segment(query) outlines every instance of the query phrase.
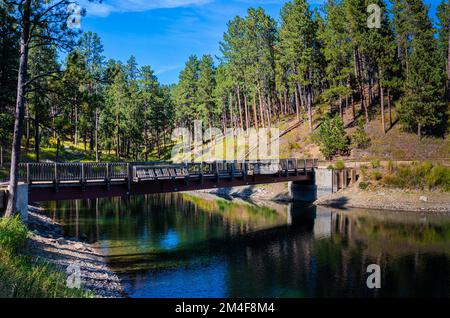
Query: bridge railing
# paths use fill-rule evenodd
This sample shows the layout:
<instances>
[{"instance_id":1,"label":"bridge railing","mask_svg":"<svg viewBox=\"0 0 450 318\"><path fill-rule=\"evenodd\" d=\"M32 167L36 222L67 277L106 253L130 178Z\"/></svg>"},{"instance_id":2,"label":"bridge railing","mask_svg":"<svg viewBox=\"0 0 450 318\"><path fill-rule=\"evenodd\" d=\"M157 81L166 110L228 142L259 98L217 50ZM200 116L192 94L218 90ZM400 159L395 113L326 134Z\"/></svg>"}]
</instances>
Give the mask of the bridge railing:
<instances>
[{"instance_id":1,"label":"bridge railing","mask_svg":"<svg viewBox=\"0 0 450 318\"><path fill-rule=\"evenodd\" d=\"M213 177L234 177L238 176L291 173L294 172L298 173L307 171L317 167L317 160L291 159L285 159L281 160L230 161L190 163L179 164L161 163L157 164L147 163L38 163L25 163L19 165L19 177L22 182L33 183L52 183L79 182L84 183L97 181L101 182L106 181L135 181L165 179L174 179L190 177L194 178Z\"/></svg>"}]
</instances>

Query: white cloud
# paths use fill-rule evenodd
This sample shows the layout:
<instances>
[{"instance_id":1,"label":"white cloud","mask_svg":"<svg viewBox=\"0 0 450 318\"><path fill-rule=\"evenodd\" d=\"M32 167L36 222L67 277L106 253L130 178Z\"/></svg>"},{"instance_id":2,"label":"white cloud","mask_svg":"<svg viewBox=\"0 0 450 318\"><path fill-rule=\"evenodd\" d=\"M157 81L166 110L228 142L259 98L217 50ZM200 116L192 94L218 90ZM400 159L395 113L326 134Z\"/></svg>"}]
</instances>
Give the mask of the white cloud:
<instances>
[{"instance_id":1,"label":"white cloud","mask_svg":"<svg viewBox=\"0 0 450 318\"><path fill-rule=\"evenodd\" d=\"M183 7L197 5L202 5L208 3L214 0L105 0L101 3L94 2L90 2L87 0L79 0L80 5L87 10L87 15L92 16L98 16L105 17L114 12L141 12L155 9Z\"/></svg>"}]
</instances>

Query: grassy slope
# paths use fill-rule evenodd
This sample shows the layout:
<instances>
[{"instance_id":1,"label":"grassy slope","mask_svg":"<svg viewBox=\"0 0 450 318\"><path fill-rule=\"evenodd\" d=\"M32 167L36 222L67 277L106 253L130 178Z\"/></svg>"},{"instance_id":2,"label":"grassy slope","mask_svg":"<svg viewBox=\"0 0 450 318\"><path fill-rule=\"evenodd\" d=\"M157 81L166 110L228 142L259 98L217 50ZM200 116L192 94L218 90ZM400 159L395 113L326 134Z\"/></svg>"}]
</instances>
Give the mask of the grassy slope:
<instances>
[{"instance_id":1,"label":"grassy slope","mask_svg":"<svg viewBox=\"0 0 450 318\"><path fill-rule=\"evenodd\" d=\"M91 293L76 289L69 289L66 285L66 278L64 274L41 262L26 254L26 247L28 231L24 225L22 225L18 219L2 218L0 220L0 298L65 298L69 297L74 298L79 298L92 297Z\"/></svg>"},{"instance_id":2,"label":"grassy slope","mask_svg":"<svg viewBox=\"0 0 450 318\"><path fill-rule=\"evenodd\" d=\"M380 115L374 115L371 121L366 127L366 131L371 139L371 144L368 149L363 150L353 149L351 155L350 159L355 159L370 160L376 158L390 160L427 160L448 159L450 156L450 136L448 135L444 138L429 136L419 139L416 134L403 131L398 123L395 123L395 111L394 114L394 126L384 135L382 131ZM317 146L311 140L307 122L296 130L283 137L280 143L281 157L316 157L323 159ZM350 109L344 116L344 120L347 134L351 137L356 128L351 123L353 122ZM292 123L296 120L292 118ZM315 122L317 124L317 117Z\"/></svg>"}]
</instances>

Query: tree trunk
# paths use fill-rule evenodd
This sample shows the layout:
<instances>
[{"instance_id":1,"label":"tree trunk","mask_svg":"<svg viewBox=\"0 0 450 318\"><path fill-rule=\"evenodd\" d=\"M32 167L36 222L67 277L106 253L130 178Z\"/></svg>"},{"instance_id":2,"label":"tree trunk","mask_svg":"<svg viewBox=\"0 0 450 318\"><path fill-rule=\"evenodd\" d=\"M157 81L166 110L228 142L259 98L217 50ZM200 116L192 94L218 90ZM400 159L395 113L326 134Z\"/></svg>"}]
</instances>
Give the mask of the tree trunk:
<instances>
[{"instance_id":1,"label":"tree trunk","mask_svg":"<svg viewBox=\"0 0 450 318\"><path fill-rule=\"evenodd\" d=\"M313 130L312 113L312 89L311 85L308 85L307 90L307 99L308 115L309 127L311 133Z\"/></svg>"},{"instance_id":2,"label":"tree trunk","mask_svg":"<svg viewBox=\"0 0 450 318\"><path fill-rule=\"evenodd\" d=\"M36 162L39 162L40 160L40 146L39 127L39 118L37 112L36 113L34 129L34 138L35 142L34 142Z\"/></svg>"},{"instance_id":3,"label":"tree trunk","mask_svg":"<svg viewBox=\"0 0 450 318\"><path fill-rule=\"evenodd\" d=\"M98 108L96 108L95 113L95 148L96 158L96 162L99 162L100 158L99 153L98 133Z\"/></svg>"},{"instance_id":4,"label":"tree trunk","mask_svg":"<svg viewBox=\"0 0 450 318\"><path fill-rule=\"evenodd\" d=\"M229 106L230 116L231 128L234 128L234 121L233 104L232 93L230 93L229 100Z\"/></svg>"},{"instance_id":5,"label":"tree trunk","mask_svg":"<svg viewBox=\"0 0 450 318\"><path fill-rule=\"evenodd\" d=\"M362 67L361 58L357 48L355 48L354 53L354 57L356 65L357 78L359 83L361 102L361 107L364 111L366 124L367 123L369 123L369 116L367 104L365 103L364 84L362 76Z\"/></svg>"},{"instance_id":6,"label":"tree trunk","mask_svg":"<svg viewBox=\"0 0 450 318\"><path fill-rule=\"evenodd\" d=\"M56 153L55 162L59 162L60 146L60 139L58 135L57 140Z\"/></svg>"},{"instance_id":7,"label":"tree trunk","mask_svg":"<svg viewBox=\"0 0 450 318\"><path fill-rule=\"evenodd\" d=\"M382 84L382 83L381 79L379 82L380 92L380 97L381 113L381 117L383 133L386 134L385 114L384 96L384 88Z\"/></svg>"},{"instance_id":8,"label":"tree trunk","mask_svg":"<svg viewBox=\"0 0 450 318\"><path fill-rule=\"evenodd\" d=\"M299 95L297 87L297 85L294 89L295 93L295 103L296 113L297 121L300 121L299 109L300 105L299 104Z\"/></svg>"},{"instance_id":9,"label":"tree trunk","mask_svg":"<svg viewBox=\"0 0 450 318\"><path fill-rule=\"evenodd\" d=\"M6 217L10 217L16 214L16 208L19 172L18 167L20 159L23 120L24 115L25 95L25 85L27 81L28 57L29 48L31 5L31 0L25 0L23 7L23 27L21 32L20 49L19 69L18 74L17 97L16 102L15 117L13 141L11 156L10 181L9 184L9 195L7 207L5 214Z\"/></svg>"},{"instance_id":10,"label":"tree trunk","mask_svg":"<svg viewBox=\"0 0 450 318\"><path fill-rule=\"evenodd\" d=\"M260 116L260 122L263 129L264 127L264 121L263 104L262 97L260 87L258 82L257 92L258 91L259 108Z\"/></svg>"},{"instance_id":11,"label":"tree trunk","mask_svg":"<svg viewBox=\"0 0 450 318\"><path fill-rule=\"evenodd\" d=\"M78 145L78 108L76 104L75 106L75 124L74 141L75 147L79 146Z\"/></svg>"},{"instance_id":12,"label":"tree trunk","mask_svg":"<svg viewBox=\"0 0 450 318\"><path fill-rule=\"evenodd\" d=\"M244 95L244 101L245 115L246 129L247 131L250 127L249 118L249 114L248 105L247 96L245 92Z\"/></svg>"},{"instance_id":13,"label":"tree trunk","mask_svg":"<svg viewBox=\"0 0 450 318\"><path fill-rule=\"evenodd\" d=\"M254 122L254 126L257 130L258 126L257 112L256 101L256 93L255 91L253 98L253 106Z\"/></svg>"},{"instance_id":14,"label":"tree trunk","mask_svg":"<svg viewBox=\"0 0 450 318\"><path fill-rule=\"evenodd\" d=\"M388 87L387 92L387 97L389 116L389 121L390 127L391 129L393 125L392 116L392 110L391 103L390 90Z\"/></svg>"},{"instance_id":15,"label":"tree trunk","mask_svg":"<svg viewBox=\"0 0 450 318\"><path fill-rule=\"evenodd\" d=\"M419 123L418 122L418 126L417 133L420 140L422 136L422 125Z\"/></svg>"},{"instance_id":16,"label":"tree trunk","mask_svg":"<svg viewBox=\"0 0 450 318\"><path fill-rule=\"evenodd\" d=\"M244 126L242 110L240 94L240 90L238 85L237 92L237 98L238 108L240 120L240 127L243 128Z\"/></svg>"}]
</instances>

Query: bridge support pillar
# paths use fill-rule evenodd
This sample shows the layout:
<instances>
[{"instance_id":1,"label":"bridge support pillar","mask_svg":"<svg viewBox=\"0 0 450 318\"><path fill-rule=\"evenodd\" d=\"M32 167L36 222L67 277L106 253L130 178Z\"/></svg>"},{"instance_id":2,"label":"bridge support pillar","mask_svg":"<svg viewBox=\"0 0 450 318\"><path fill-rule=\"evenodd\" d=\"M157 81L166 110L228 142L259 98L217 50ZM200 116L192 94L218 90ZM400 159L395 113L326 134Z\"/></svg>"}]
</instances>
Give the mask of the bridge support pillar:
<instances>
[{"instance_id":1,"label":"bridge support pillar","mask_svg":"<svg viewBox=\"0 0 450 318\"><path fill-rule=\"evenodd\" d=\"M322 197L329 194L333 193L333 175L332 170L320 168L316 168L314 176L314 182L307 184L303 182L289 182L289 194L293 201L313 202Z\"/></svg>"}]
</instances>

